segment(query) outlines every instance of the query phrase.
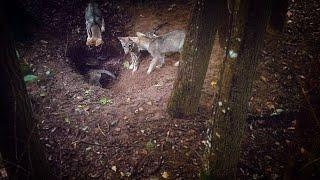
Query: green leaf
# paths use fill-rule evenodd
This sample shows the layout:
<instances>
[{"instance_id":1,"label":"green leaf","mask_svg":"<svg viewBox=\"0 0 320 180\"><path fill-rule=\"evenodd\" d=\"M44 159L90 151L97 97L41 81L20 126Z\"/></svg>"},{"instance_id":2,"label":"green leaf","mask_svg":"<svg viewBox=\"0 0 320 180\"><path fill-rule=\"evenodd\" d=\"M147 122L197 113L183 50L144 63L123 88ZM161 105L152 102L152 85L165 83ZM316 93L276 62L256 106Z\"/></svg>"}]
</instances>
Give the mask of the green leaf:
<instances>
[{"instance_id":1,"label":"green leaf","mask_svg":"<svg viewBox=\"0 0 320 180\"><path fill-rule=\"evenodd\" d=\"M128 63L130 62L126 61L123 63L124 68L129 69L130 64Z\"/></svg>"},{"instance_id":2,"label":"green leaf","mask_svg":"<svg viewBox=\"0 0 320 180\"><path fill-rule=\"evenodd\" d=\"M63 120L67 123L70 124L70 121L68 117L67 117Z\"/></svg>"},{"instance_id":3,"label":"green leaf","mask_svg":"<svg viewBox=\"0 0 320 180\"><path fill-rule=\"evenodd\" d=\"M152 141L151 139L145 144L145 148L150 151L153 149L154 149L155 145Z\"/></svg>"},{"instance_id":4,"label":"green leaf","mask_svg":"<svg viewBox=\"0 0 320 180\"><path fill-rule=\"evenodd\" d=\"M102 97L103 98L100 98L99 102L101 103L99 104L105 105L107 102L107 98L106 97Z\"/></svg>"},{"instance_id":5,"label":"green leaf","mask_svg":"<svg viewBox=\"0 0 320 180\"><path fill-rule=\"evenodd\" d=\"M86 95L90 95L92 91L91 89L87 89L89 90L85 90L84 93Z\"/></svg>"},{"instance_id":6,"label":"green leaf","mask_svg":"<svg viewBox=\"0 0 320 180\"><path fill-rule=\"evenodd\" d=\"M112 102L112 100L108 99L105 97L101 97L99 101L100 104L102 105L111 104Z\"/></svg>"},{"instance_id":7,"label":"green leaf","mask_svg":"<svg viewBox=\"0 0 320 180\"><path fill-rule=\"evenodd\" d=\"M27 75L25 76L24 77L24 81L26 82L30 81L34 81L38 79L38 77L34 75Z\"/></svg>"},{"instance_id":8,"label":"green leaf","mask_svg":"<svg viewBox=\"0 0 320 180\"><path fill-rule=\"evenodd\" d=\"M230 58L234 59L237 58L238 55L235 51L231 50L230 49L229 54Z\"/></svg>"},{"instance_id":9,"label":"green leaf","mask_svg":"<svg viewBox=\"0 0 320 180\"><path fill-rule=\"evenodd\" d=\"M50 75L51 73L50 69L49 71L48 69L45 73L46 75Z\"/></svg>"}]
</instances>

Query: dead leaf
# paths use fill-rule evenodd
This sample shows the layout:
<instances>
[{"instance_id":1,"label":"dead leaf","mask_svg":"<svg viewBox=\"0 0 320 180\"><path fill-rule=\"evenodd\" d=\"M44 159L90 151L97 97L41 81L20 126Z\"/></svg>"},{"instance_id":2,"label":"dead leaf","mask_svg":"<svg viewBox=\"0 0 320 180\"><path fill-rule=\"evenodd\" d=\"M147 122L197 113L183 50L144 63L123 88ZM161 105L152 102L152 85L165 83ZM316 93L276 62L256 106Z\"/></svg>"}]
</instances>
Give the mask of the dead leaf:
<instances>
[{"instance_id":1,"label":"dead leaf","mask_svg":"<svg viewBox=\"0 0 320 180\"><path fill-rule=\"evenodd\" d=\"M117 171L117 167L116 166L112 166L111 168L115 173Z\"/></svg>"},{"instance_id":2,"label":"dead leaf","mask_svg":"<svg viewBox=\"0 0 320 180\"><path fill-rule=\"evenodd\" d=\"M215 135L219 138L222 136L220 134L216 132Z\"/></svg>"},{"instance_id":3,"label":"dead leaf","mask_svg":"<svg viewBox=\"0 0 320 180\"><path fill-rule=\"evenodd\" d=\"M48 44L48 42L44 40L40 40L40 42L44 44Z\"/></svg>"},{"instance_id":4,"label":"dead leaf","mask_svg":"<svg viewBox=\"0 0 320 180\"><path fill-rule=\"evenodd\" d=\"M162 173L161 172L161 176L165 179L167 179L169 177L169 173L165 171Z\"/></svg>"},{"instance_id":5,"label":"dead leaf","mask_svg":"<svg viewBox=\"0 0 320 180\"><path fill-rule=\"evenodd\" d=\"M212 80L211 82L211 86L214 87L216 86L217 82L218 81Z\"/></svg>"},{"instance_id":6,"label":"dead leaf","mask_svg":"<svg viewBox=\"0 0 320 180\"><path fill-rule=\"evenodd\" d=\"M267 78L263 76L260 76L260 78L263 82L267 82Z\"/></svg>"}]
</instances>

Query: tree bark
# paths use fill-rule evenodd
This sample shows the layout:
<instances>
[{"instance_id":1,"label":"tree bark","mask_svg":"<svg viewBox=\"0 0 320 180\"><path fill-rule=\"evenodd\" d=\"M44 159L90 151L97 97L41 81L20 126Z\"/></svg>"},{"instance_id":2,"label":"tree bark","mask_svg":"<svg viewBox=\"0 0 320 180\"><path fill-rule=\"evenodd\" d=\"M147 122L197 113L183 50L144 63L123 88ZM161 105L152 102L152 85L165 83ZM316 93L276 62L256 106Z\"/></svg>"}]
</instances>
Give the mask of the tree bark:
<instances>
[{"instance_id":1,"label":"tree bark","mask_svg":"<svg viewBox=\"0 0 320 180\"><path fill-rule=\"evenodd\" d=\"M221 5L223 4L224 0L217 0L213 1L207 0L197 0L194 7L192 15L182 53L182 58L171 96L167 109L169 114L174 117L183 117L193 115L197 110L200 98L201 90L206 73L215 35L217 31L220 18Z\"/></svg>"},{"instance_id":2,"label":"tree bark","mask_svg":"<svg viewBox=\"0 0 320 180\"><path fill-rule=\"evenodd\" d=\"M281 33L283 30L286 20L286 15L288 10L289 4L288 0L273 0L272 5L272 11L269 23L270 30Z\"/></svg>"},{"instance_id":3,"label":"tree bark","mask_svg":"<svg viewBox=\"0 0 320 180\"><path fill-rule=\"evenodd\" d=\"M0 71L1 83L0 104L1 110L0 114L1 118L0 123L0 149L3 160L10 179L53 179L49 173L49 169L39 143L39 137L37 131L37 125L32 115L31 104L27 95L26 88L20 71L12 38L8 29L5 17L4 11L1 10L0 23Z\"/></svg>"},{"instance_id":4,"label":"tree bark","mask_svg":"<svg viewBox=\"0 0 320 180\"><path fill-rule=\"evenodd\" d=\"M244 128L247 116L247 111L253 82L256 72L256 68L260 60L258 57L263 41L263 36L270 16L271 8L271 0L262 0L258 1L252 0L242 0L240 5L238 0L232 4L233 20L232 33L229 45L226 52L226 58L221 67L217 93L214 102L213 115L209 122L207 149L205 156L205 163L201 178L204 179L236 179L235 174L240 154L241 147L241 143L244 133Z\"/></svg>"}]
</instances>

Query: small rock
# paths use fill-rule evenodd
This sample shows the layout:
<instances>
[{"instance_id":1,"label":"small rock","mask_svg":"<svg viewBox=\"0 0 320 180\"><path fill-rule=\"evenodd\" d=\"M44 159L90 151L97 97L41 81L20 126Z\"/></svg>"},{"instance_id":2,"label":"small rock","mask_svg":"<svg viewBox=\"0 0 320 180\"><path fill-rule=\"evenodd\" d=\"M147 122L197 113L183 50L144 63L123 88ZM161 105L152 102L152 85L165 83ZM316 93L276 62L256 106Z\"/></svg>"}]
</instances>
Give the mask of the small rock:
<instances>
[{"instance_id":1,"label":"small rock","mask_svg":"<svg viewBox=\"0 0 320 180\"><path fill-rule=\"evenodd\" d=\"M155 101L158 102L160 102L161 101L161 97L157 97Z\"/></svg>"},{"instance_id":2,"label":"small rock","mask_svg":"<svg viewBox=\"0 0 320 180\"><path fill-rule=\"evenodd\" d=\"M110 125L113 126L115 126L118 122L118 120L113 120L115 121L112 121Z\"/></svg>"},{"instance_id":3,"label":"small rock","mask_svg":"<svg viewBox=\"0 0 320 180\"><path fill-rule=\"evenodd\" d=\"M267 78L263 76L260 76L260 78L263 82L267 82Z\"/></svg>"},{"instance_id":4,"label":"small rock","mask_svg":"<svg viewBox=\"0 0 320 180\"><path fill-rule=\"evenodd\" d=\"M169 177L169 173L165 171L162 173L161 174L164 179L167 179Z\"/></svg>"},{"instance_id":5,"label":"small rock","mask_svg":"<svg viewBox=\"0 0 320 180\"><path fill-rule=\"evenodd\" d=\"M117 167L116 166L112 166L111 170L112 169L115 173L117 171Z\"/></svg>"},{"instance_id":6,"label":"small rock","mask_svg":"<svg viewBox=\"0 0 320 180\"><path fill-rule=\"evenodd\" d=\"M44 40L40 40L40 42L44 44L48 44L48 42Z\"/></svg>"}]
</instances>

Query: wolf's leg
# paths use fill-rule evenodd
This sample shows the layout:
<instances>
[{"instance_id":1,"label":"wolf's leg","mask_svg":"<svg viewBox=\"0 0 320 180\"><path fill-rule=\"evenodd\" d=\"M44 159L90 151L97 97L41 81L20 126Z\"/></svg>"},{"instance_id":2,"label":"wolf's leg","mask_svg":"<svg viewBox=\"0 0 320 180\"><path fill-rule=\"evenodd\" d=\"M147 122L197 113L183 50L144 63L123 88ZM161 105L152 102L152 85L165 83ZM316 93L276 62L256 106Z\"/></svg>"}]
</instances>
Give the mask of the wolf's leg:
<instances>
[{"instance_id":1,"label":"wolf's leg","mask_svg":"<svg viewBox=\"0 0 320 180\"><path fill-rule=\"evenodd\" d=\"M158 57L154 57L151 62L148 69L147 74L150 74L153 70L157 63L158 59Z\"/></svg>"},{"instance_id":2,"label":"wolf's leg","mask_svg":"<svg viewBox=\"0 0 320 180\"><path fill-rule=\"evenodd\" d=\"M139 57L134 53L134 54L133 58L134 56L133 63L133 72L135 72L138 68L139 61Z\"/></svg>"},{"instance_id":3,"label":"wolf's leg","mask_svg":"<svg viewBox=\"0 0 320 180\"><path fill-rule=\"evenodd\" d=\"M182 51L178 51L180 52L179 60L175 63L174 62L174 66L176 66L176 67L180 65L180 62L182 58Z\"/></svg>"},{"instance_id":4,"label":"wolf's leg","mask_svg":"<svg viewBox=\"0 0 320 180\"><path fill-rule=\"evenodd\" d=\"M105 25L104 18L102 18L102 26L101 24L102 28L101 26L101 32L104 32L105 30Z\"/></svg>"},{"instance_id":5,"label":"wolf's leg","mask_svg":"<svg viewBox=\"0 0 320 180\"><path fill-rule=\"evenodd\" d=\"M133 69L134 68L135 54L132 52L130 52L130 54L131 60L130 65L128 69Z\"/></svg>"},{"instance_id":6,"label":"wolf's leg","mask_svg":"<svg viewBox=\"0 0 320 180\"><path fill-rule=\"evenodd\" d=\"M164 55L160 57L159 60L160 63L157 67L161 68L164 64L164 62L165 56Z\"/></svg>"},{"instance_id":7,"label":"wolf's leg","mask_svg":"<svg viewBox=\"0 0 320 180\"><path fill-rule=\"evenodd\" d=\"M104 43L102 39L97 39L95 43L95 46L98 46L103 44Z\"/></svg>"},{"instance_id":8,"label":"wolf's leg","mask_svg":"<svg viewBox=\"0 0 320 180\"><path fill-rule=\"evenodd\" d=\"M90 25L87 21L86 24L87 35L90 39L92 35L91 34L90 29Z\"/></svg>"},{"instance_id":9,"label":"wolf's leg","mask_svg":"<svg viewBox=\"0 0 320 180\"><path fill-rule=\"evenodd\" d=\"M88 23L86 23L87 37L86 45L88 45L88 46L92 44L92 39L90 31L90 28Z\"/></svg>"}]
</instances>

